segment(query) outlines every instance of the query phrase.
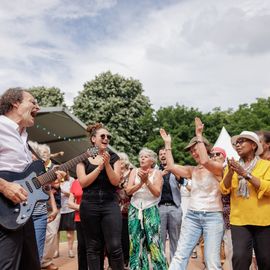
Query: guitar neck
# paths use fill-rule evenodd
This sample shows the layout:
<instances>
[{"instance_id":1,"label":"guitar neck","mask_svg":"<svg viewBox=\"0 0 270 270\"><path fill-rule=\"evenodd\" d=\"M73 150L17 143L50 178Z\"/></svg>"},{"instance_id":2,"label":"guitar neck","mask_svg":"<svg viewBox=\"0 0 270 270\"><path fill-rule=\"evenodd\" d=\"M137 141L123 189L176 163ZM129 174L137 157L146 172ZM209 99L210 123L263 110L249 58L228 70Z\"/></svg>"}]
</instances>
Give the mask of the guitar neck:
<instances>
[{"instance_id":1,"label":"guitar neck","mask_svg":"<svg viewBox=\"0 0 270 270\"><path fill-rule=\"evenodd\" d=\"M55 171L59 170L67 172L69 169L81 162L85 160L89 157L92 156L89 152L90 151L87 151L82 154L60 165L53 168L49 171L37 177L39 181L42 186L54 181L57 177Z\"/></svg>"}]
</instances>

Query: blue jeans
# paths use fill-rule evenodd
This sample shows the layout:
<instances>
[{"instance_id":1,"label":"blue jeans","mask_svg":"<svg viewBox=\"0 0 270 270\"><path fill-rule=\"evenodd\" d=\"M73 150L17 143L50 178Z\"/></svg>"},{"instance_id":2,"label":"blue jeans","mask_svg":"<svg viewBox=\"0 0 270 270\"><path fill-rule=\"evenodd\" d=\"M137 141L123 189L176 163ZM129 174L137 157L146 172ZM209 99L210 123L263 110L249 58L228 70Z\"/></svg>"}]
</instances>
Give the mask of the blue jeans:
<instances>
[{"instance_id":1,"label":"blue jeans","mask_svg":"<svg viewBox=\"0 0 270 270\"><path fill-rule=\"evenodd\" d=\"M34 225L36 241L37 241L38 252L40 261L41 262L43 254L45 242L46 233L47 221L47 214L43 214L45 215L33 215L32 217Z\"/></svg>"},{"instance_id":2,"label":"blue jeans","mask_svg":"<svg viewBox=\"0 0 270 270\"><path fill-rule=\"evenodd\" d=\"M201 235L203 235L204 241L204 251L206 267L212 270L221 269L220 254L220 247L224 232L224 224L222 212L212 212L198 211L188 210L186 215L182 224L180 236L178 243L177 249L174 256L169 269L172 270L183 270L187 268L188 261L191 254L194 248L198 242Z\"/></svg>"}]
</instances>

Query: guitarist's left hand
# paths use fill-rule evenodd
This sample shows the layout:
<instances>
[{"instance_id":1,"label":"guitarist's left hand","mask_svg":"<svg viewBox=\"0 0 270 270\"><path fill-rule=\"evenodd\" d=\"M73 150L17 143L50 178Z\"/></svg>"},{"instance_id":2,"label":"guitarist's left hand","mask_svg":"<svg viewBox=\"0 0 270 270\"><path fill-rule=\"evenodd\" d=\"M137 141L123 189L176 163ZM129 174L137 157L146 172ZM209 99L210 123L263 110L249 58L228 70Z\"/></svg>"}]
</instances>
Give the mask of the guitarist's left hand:
<instances>
[{"instance_id":1,"label":"guitarist's left hand","mask_svg":"<svg viewBox=\"0 0 270 270\"><path fill-rule=\"evenodd\" d=\"M57 180L59 180L59 182L63 179L65 178L66 174L66 172L60 170L56 170L58 171L55 171L55 173L57 177L56 181Z\"/></svg>"}]
</instances>

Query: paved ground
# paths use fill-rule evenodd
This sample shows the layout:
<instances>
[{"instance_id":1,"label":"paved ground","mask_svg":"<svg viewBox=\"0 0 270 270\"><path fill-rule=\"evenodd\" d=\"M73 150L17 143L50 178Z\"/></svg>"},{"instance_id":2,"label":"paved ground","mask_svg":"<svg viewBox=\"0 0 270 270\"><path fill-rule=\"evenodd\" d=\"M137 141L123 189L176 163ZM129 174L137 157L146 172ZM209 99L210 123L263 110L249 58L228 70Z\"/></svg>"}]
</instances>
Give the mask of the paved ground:
<instances>
[{"instance_id":1,"label":"paved ground","mask_svg":"<svg viewBox=\"0 0 270 270\"><path fill-rule=\"evenodd\" d=\"M59 270L77 270L77 257L73 258L69 258L68 256L67 243L65 242L61 243L60 244L60 257L56 259L54 259L54 263L59 267ZM203 270L204 268L204 266L201 261L201 257L199 252L198 253L198 258L194 259L190 259L189 265L188 266L188 270ZM76 251L76 244L75 247L74 251ZM197 248L198 250L199 251L199 248Z\"/></svg>"}]
</instances>

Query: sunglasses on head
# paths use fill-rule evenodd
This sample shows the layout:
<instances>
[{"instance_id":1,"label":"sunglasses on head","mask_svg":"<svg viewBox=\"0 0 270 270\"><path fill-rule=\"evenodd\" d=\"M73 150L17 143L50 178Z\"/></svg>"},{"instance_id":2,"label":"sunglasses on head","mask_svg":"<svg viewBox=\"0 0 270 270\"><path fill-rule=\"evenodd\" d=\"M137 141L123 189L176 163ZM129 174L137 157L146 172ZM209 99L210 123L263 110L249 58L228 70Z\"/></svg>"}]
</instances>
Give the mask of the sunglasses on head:
<instances>
[{"instance_id":1,"label":"sunglasses on head","mask_svg":"<svg viewBox=\"0 0 270 270\"><path fill-rule=\"evenodd\" d=\"M210 153L210 157L212 158L213 157L220 157L222 154L219 152L212 152L214 153Z\"/></svg>"},{"instance_id":2,"label":"sunglasses on head","mask_svg":"<svg viewBox=\"0 0 270 270\"><path fill-rule=\"evenodd\" d=\"M106 137L108 140L111 140L112 136L108 134L101 134L100 137L103 141Z\"/></svg>"}]
</instances>

